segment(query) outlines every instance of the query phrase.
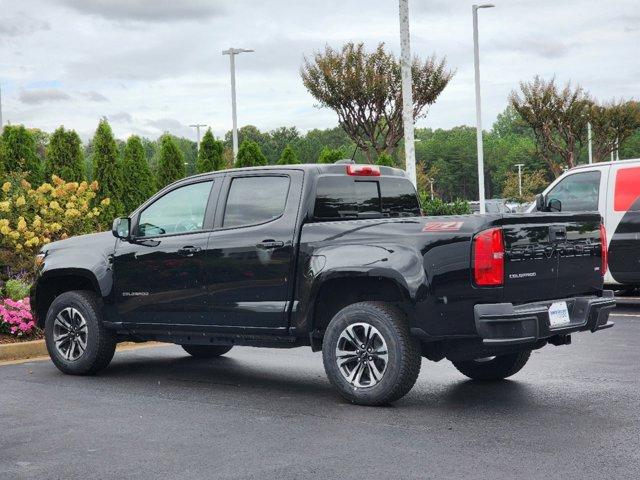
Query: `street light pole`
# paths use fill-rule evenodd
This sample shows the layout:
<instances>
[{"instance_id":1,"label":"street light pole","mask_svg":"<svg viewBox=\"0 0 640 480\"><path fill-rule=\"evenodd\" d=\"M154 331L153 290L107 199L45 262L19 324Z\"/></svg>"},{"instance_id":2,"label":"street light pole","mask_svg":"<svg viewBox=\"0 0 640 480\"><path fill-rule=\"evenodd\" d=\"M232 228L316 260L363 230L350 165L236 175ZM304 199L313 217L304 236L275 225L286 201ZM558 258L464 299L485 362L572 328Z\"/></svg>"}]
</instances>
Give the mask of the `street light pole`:
<instances>
[{"instance_id":1,"label":"street light pole","mask_svg":"<svg viewBox=\"0 0 640 480\"><path fill-rule=\"evenodd\" d=\"M400 61L401 67L402 89L402 113L404 132L405 164L406 173L413 184L417 187L417 182L415 156L414 132L413 102L410 46L409 15L408 0L399 0L399 14L401 45L401 56Z\"/></svg>"},{"instance_id":2,"label":"street light pole","mask_svg":"<svg viewBox=\"0 0 640 480\"><path fill-rule=\"evenodd\" d=\"M199 154L200 148L200 142L201 138L200 133L200 129L201 127L205 127L208 125L204 124L193 124L188 126L195 128L196 128L197 136L197 154Z\"/></svg>"},{"instance_id":3,"label":"street light pole","mask_svg":"<svg viewBox=\"0 0 640 480\"><path fill-rule=\"evenodd\" d=\"M591 122L587 122L588 136L588 156L589 164L593 164L592 155L592 131Z\"/></svg>"},{"instance_id":4,"label":"street light pole","mask_svg":"<svg viewBox=\"0 0 640 480\"><path fill-rule=\"evenodd\" d=\"M432 178L429 179L430 185L430 194L431 200L434 200L434 187L433 189L434 179Z\"/></svg>"},{"instance_id":5,"label":"street light pole","mask_svg":"<svg viewBox=\"0 0 640 480\"><path fill-rule=\"evenodd\" d=\"M230 59L231 88L232 106L232 131L233 153L233 163L237 160L238 146L237 120L236 105L236 97L235 74L235 56L241 53L253 52L254 50L250 49L234 48L230 48L222 52L223 55L229 55Z\"/></svg>"},{"instance_id":6,"label":"street light pole","mask_svg":"<svg viewBox=\"0 0 640 480\"><path fill-rule=\"evenodd\" d=\"M519 197L522 198L522 166L523 168L524 164L516 164L516 165L518 168L518 172L519 192Z\"/></svg>"},{"instance_id":7,"label":"street light pole","mask_svg":"<svg viewBox=\"0 0 640 480\"><path fill-rule=\"evenodd\" d=\"M493 8L493 4L472 5L473 27L474 53L475 81L476 113L477 137L478 176L479 194L479 205L481 214L485 214L485 194L484 171L483 146L482 132L481 111L480 79L479 60L478 25L478 9L483 8Z\"/></svg>"},{"instance_id":8,"label":"street light pole","mask_svg":"<svg viewBox=\"0 0 640 480\"><path fill-rule=\"evenodd\" d=\"M3 130L3 126L2 109L2 98L1 83L0 85L0 132L1 134Z\"/></svg>"}]
</instances>

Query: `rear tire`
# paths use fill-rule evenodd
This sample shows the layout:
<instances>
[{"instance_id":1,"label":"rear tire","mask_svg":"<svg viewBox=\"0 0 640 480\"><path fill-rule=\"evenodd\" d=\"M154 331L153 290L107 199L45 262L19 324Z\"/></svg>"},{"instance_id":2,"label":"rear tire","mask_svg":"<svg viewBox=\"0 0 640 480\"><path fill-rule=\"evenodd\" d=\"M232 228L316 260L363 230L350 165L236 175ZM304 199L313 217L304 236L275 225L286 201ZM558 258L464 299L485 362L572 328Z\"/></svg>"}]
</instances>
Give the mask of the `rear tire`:
<instances>
[{"instance_id":1,"label":"rear tire","mask_svg":"<svg viewBox=\"0 0 640 480\"><path fill-rule=\"evenodd\" d=\"M45 321L45 340L48 352L55 366L65 374L78 375L87 375L94 374L108 366L114 355L117 342L115 334L112 330L106 329L102 322L102 312L97 295L89 291L68 291L56 297L50 306Z\"/></svg>"},{"instance_id":2,"label":"rear tire","mask_svg":"<svg viewBox=\"0 0 640 480\"><path fill-rule=\"evenodd\" d=\"M398 400L410 391L417 379L420 370L421 360L418 342L412 336L404 313L394 305L378 302L361 302L347 306L337 313L326 328L323 341L323 362L326 373L330 381L342 396L353 403L363 405L384 405Z\"/></svg>"},{"instance_id":3,"label":"rear tire","mask_svg":"<svg viewBox=\"0 0 640 480\"><path fill-rule=\"evenodd\" d=\"M490 359L476 359L468 361L452 362L456 369L463 374L468 377L475 380L492 381L501 380L511 376L517 373L524 367L531 355L531 351L528 350L517 353L497 356Z\"/></svg>"},{"instance_id":4,"label":"rear tire","mask_svg":"<svg viewBox=\"0 0 640 480\"><path fill-rule=\"evenodd\" d=\"M200 345L184 344L186 345L181 345L184 350L192 356L196 358L205 359L215 358L224 355L232 349L232 346L228 345Z\"/></svg>"}]
</instances>

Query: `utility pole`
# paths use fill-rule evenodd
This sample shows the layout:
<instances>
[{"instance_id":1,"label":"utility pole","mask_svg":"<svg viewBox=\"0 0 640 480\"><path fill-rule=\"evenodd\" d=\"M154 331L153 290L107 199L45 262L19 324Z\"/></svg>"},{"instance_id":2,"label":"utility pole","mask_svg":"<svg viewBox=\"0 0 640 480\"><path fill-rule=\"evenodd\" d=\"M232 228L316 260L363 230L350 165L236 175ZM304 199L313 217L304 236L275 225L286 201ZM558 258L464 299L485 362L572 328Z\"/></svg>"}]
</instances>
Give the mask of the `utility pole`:
<instances>
[{"instance_id":1,"label":"utility pole","mask_svg":"<svg viewBox=\"0 0 640 480\"><path fill-rule=\"evenodd\" d=\"M3 126L2 109L2 96L1 83L0 85L0 134L1 134L3 130Z\"/></svg>"},{"instance_id":2,"label":"utility pole","mask_svg":"<svg viewBox=\"0 0 640 480\"><path fill-rule=\"evenodd\" d=\"M518 168L518 173L519 191L519 197L522 198L522 167L525 165L521 163L522 164L516 164L516 165Z\"/></svg>"},{"instance_id":3,"label":"utility pole","mask_svg":"<svg viewBox=\"0 0 640 480\"><path fill-rule=\"evenodd\" d=\"M620 138L616 137L615 147L616 157L616 161L618 161L620 160L619 153L619 139Z\"/></svg>"},{"instance_id":4,"label":"utility pole","mask_svg":"<svg viewBox=\"0 0 640 480\"><path fill-rule=\"evenodd\" d=\"M200 129L201 127L205 127L208 125L204 124L193 124L188 126L195 128L196 128L197 136L197 155L199 154L200 148L200 140L201 142Z\"/></svg>"},{"instance_id":5,"label":"utility pole","mask_svg":"<svg viewBox=\"0 0 640 480\"><path fill-rule=\"evenodd\" d=\"M587 122L588 136L588 156L589 164L593 164L592 153L592 131L591 122Z\"/></svg>"},{"instance_id":6,"label":"utility pole","mask_svg":"<svg viewBox=\"0 0 640 480\"><path fill-rule=\"evenodd\" d=\"M493 8L493 4L472 5L473 27L474 53L475 81L476 113L477 141L478 173L479 199L480 214L486 213L485 204L485 193L484 170L483 147L481 111L480 79L479 58L478 23L478 9L485 8Z\"/></svg>"},{"instance_id":7,"label":"utility pole","mask_svg":"<svg viewBox=\"0 0 640 480\"><path fill-rule=\"evenodd\" d=\"M412 83L410 46L409 13L408 0L399 0L399 15L401 46L401 55L400 62L401 66L402 88L402 98L403 100L402 113L404 132L405 164L405 169L408 176L414 186L417 186L415 155Z\"/></svg>"},{"instance_id":8,"label":"utility pole","mask_svg":"<svg viewBox=\"0 0 640 480\"><path fill-rule=\"evenodd\" d=\"M241 53L255 52L251 49L234 48L230 48L222 52L223 55L229 55L230 59L231 88L232 106L232 133L233 155L233 162L235 163L237 158L238 148L237 116L236 109L236 96L235 73L235 56Z\"/></svg>"},{"instance_id":9,"label":"utility pole","mask_svg":"<svg viewBox=\"0 0 640 480\"><path fill-rule=\"evenodd\" d=\"M432 178L429 179L430 185L430 194L431 200L434 200L434 187L433 189L434 179Z\"/></svg>"}]
</instances>

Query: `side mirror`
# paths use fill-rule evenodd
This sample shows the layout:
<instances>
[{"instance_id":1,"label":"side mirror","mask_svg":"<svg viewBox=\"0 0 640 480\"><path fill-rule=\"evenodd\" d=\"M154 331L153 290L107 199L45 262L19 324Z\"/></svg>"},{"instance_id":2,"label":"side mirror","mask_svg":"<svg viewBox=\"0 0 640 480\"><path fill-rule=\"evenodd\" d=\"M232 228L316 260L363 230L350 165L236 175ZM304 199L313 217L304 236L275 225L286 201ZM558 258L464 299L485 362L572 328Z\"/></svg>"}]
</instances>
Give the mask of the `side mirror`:
<instances>
[{"instance_id":1,"label":"side mirror","mask_svg":"<svg viewBox=\"0 0 640 480\"><path fill-rule=\"evenodd\" d=\"M545 203L545 199L543 194L539 194L535 196L536 211L539 211L544 212L546 209Z\"/></svg>"},{"instance_id":2,"label":"side mirror","mask_svg":"<svg viewBox=\"0 0 640 480\"><path fill-rule=\"evenodd\" d=\"M125 217L116 218L113 222L112 227L112 233L115 237L120 239L127 240L130 238L130 232L131 222L130 218Z\"/></svg>"},{"instance_id":3,"label":"side mirror","mask_svg":"<svg viewBox=\"0 0 640 480\"><path fill-rule=\"evenodd\" d=\"M562 208L562 204L560 200L556 199L550 199L548 202L548 211L553 212L561 212Z\"/></svg>"}]
</instances>

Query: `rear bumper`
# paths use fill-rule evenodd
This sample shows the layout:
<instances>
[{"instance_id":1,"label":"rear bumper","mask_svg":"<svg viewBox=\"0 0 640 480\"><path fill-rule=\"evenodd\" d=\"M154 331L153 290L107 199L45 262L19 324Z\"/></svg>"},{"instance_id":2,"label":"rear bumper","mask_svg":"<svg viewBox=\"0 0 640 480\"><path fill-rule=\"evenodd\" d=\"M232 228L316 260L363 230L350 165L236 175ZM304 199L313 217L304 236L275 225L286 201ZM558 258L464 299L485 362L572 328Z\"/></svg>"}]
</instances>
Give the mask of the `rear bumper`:
<instances>
[{"instance_id":1,"label":"rear bumper","mask_svg":"<svg viewBox=\"0 0 640 480\"><path fill-rule=\"evenodd\" d=\"M609 313L616 306L613 291L604 289L602 296L595 296L575 297L562 300L566 301L570 316L570 323L559 327L550 327L548 309L552 303L560 300L553 300L519 305L515 306L511 303L489 304L479 304L474 307L475 321L477 332L485 346L504 346L535 342L556 337L561 337L570 333L588 330L592 332L614 326L609 320Z\"/></svg>"}]
</instances>

